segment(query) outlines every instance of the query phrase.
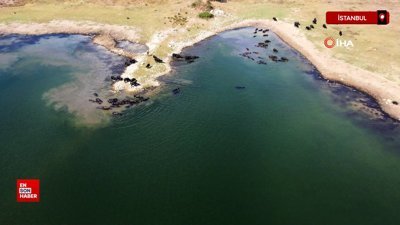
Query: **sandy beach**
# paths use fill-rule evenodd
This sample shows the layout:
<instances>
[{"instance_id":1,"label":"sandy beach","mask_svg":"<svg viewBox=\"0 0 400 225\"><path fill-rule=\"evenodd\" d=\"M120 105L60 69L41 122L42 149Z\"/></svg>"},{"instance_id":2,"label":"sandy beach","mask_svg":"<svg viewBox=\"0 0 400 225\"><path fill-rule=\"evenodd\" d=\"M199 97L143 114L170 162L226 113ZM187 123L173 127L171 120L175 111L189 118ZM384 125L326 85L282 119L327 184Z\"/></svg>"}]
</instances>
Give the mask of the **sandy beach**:
<instances>
[{"instance_id":1,"label":"sandy beach","mask_svg":"<svg viewBox=\"0 0 400 225\"><path fill-rule=\"evenodd\" d=\"M218 33L231 29L252 26L262 28L267 28L274 32L283 40L306 57L321 73L323 77L329 80L341 83L366 93L374 98L379 104L383 111L395 119L400 120L400 106L394 103L400 102L400 93L398 85L394 82L388 80L376 73L371 72L337 59L327 52L321 51L296 28L290 23L278 21L266 20L245 20L237 22L233 22L227 25L219 24L211 27L184 41L173 42L169 40L169 46L167 56L163 58L166 67L155 69L152 76L148 77L139 77L138 80L143 85L139 88L132 88L122 82L116 82L113 87L115 91L141 91L145 88L158 86L157 78L170 72L171 68L169 65L172 53L180 53L182 49L190 46ZM115 25L103 24L85 21L81 22L55 20L48 23L34 23L26 24L20 23L0 24L0 34L23 34L34 35L64 33L73 34L94 35L93 39L94 43L104 46L112 52L127 57L136 59L138 63L128 66L121 77L136 77L137 70L146 63L149 57L145 54L133 54L116 47L116 41L126 40L132 42L139 42L140 38L139 29L134 27ZM167 40L177 32L185 32L175 29L170 29L156 32L146 44L149 48L150 55L163 42Z\"/></svg>"}]
</instances>

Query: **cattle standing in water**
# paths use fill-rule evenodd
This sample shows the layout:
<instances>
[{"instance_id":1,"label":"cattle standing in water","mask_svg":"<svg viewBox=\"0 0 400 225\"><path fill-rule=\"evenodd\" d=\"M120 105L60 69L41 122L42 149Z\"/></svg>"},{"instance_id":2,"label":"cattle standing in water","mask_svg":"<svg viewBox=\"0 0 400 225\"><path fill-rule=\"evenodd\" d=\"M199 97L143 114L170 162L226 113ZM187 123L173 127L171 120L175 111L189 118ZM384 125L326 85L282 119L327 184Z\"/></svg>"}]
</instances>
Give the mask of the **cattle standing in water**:
<instances>
[{"instance_id":1,"label":"cattle standing in water","mask_svg":"<svg viewBox=\"0 0 400 225\"><path fill-rule=\"evenodd\" d=\"M180 88L177 88L172 91L174 93L172 94L176 94L175 95L180 93Z\"/></svg>"},{"instance_id":2,"label":"cattle standing in water","mask_svg":"<svg viewBox=\"0 0 400 225\"><path fill-rule=\"evenodd\" d=\"M273 52L278 53L278 50L275 48L273 48Z\"/></svg>"}]
</instances>

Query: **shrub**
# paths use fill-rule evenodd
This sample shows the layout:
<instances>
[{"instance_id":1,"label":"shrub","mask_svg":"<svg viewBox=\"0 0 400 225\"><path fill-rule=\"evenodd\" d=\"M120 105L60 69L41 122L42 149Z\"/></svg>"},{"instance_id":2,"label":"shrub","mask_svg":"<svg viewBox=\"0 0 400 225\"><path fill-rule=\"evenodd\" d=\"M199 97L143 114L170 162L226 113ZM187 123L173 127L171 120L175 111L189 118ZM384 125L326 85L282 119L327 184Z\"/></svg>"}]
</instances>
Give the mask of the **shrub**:
<instances>
[{"instance_id":1,"label":"shrub","mask_svg":"<svg viewBox=\"0 0 400 225\"><path fill-rule=\"evenodd\" d=\"M207 12L203 12L198 15L200 18L205 19L209 19L214 17L215 16L211 13L206 11Z\"/></svg>"}]
</instances>

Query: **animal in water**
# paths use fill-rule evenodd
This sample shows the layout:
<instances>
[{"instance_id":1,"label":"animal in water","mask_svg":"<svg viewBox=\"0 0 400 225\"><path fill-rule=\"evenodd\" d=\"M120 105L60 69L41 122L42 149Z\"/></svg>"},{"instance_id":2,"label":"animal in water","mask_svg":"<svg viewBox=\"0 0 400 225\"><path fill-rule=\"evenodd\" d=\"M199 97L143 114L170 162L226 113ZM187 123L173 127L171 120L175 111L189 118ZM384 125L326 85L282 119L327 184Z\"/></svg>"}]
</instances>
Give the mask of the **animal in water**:
<instances>
[{"instance_id":1,"label":"animal in water","mask_svg":"<svg viewBox=\"0 0 400 225\"><path fill-rule=\"evenodd\" d=\"M342 36L343 35L342 31L339 31L339 35Z\"/></svg>"},{"instance_id":2,"label":"animal in water","mask_svg":"<svg viewBox=\"0 0 400 225\"><path fill-rule=\"evenodd\" d=\"M274 19L272 20L277 21L277 18L275 17L272 18Z\"/></svg>"},{"instance_id":3,"label":"animal in water","mask_svg":"<svg viewBox=\"0 0 400 225\"><path fill-rule=\"evenodd\" d=\"M123 114L119 112L112 112L112 115L115 116L122 116Z\"/></svg>"},{"instance_id":4,"label":"animal in water","mask_svg":"<svg viewBox=\"0 0 400 225\"><path fill-rule=\"evenodd\" d=\"M252 37L255 38L257 36L255 35Z\"/></svg>"},{"instance_id":5,"label":"animal in water","mask_svg":"<svg viewBox=\"0 0 400 225\"><path fill-rule=\"evenodd\" d=\"M317 24L317 19L315 17L312 22L315 24Z\"/></svg>"},{"instance_id":6,"label":"animal in water","mask_svg":"<svg viewBox=\"0 0 400 225\"><path fill-rule=\"evenodd\" d=\"M92 94L96 97L98 97L98 94L96 93Z\"/></svg>"},{"instance_id":7,"label":"animal in water","mask_svg":"<svg viewBox=\"0 0 400 225\"><path fill-rule=\"evenodd\" d=\"M278 50L275 48L273 48L273 52L278 53Z\"/></svg>"},{"instance_id":8,"label":"animal in water","mask_svg":"<svg viewBox=\"0 0 400 225\"><path fill-rule=\"evenodd\" d=\"M260 60L256 62L258 63L256 64L260 64L264 65L268 64L264 61Z\"/></svg>"},{"instance_id":9,"label":"animal in water","mask_svg":"<svg viewBox=\"0 0 400 225\"><path fill-rule=\"evenodd\" d=\"M272 61L277 62L278 61L278 57L273 55L270 55L269 57Z\"/></svg>"},{"instance_id":10,"label":"animal in water","mask_svg":"<svg viewBox=\"0 0 400 225\"><path fill-rule=\"evenodd\" d=\"M327 28L326 24L321 25L323 26L323 28L327 29Z\"/></svg>"},{"instance_id":11,"label":"animal in water","mask_svg":"<svg viewBox=\"0 0 400 225\"><path fill-rule=\"evenodd\" d=\"M287 62L288 60L289 59L285 57L281 57L280 61L283 62Z\"/></svg>"},{"instance_id":12,"label":"animal in water","mask_svg":"<svg viewBox=\"0 0 400 225\"><path fill-rule=\"evenodd\" d=\"M247 51L250 51L249 48L246 48Z\"/></svg>"},{"instance_id":13,"label":"animal in water","mask_svg":"<svg viewBox=\"0 0 400 225\"><path fill-rule=\"evenodd\" d=\"M245 86L235 86L235 88L239 90L244 89L245 89Z\"/></svg>"},{"instance_id":14,"label":"animal in water","mask_svg":"<svg viewBox=\"0 0 400 225\"><path fill-rule=\"evenodd\" d=\"M265 40L265 43L270 43L272 41L268 40Z\"/></svg>"},{"instance_id":15,"label":"animal in water","mask_svg":"<svg viewBox=\"0 0 400 225\"><path fill-rule=\"evenodd\" d=\"M155 62L160 63L164 63L163 60L162 60L156 56L154 54L153 56L153 60L154 58Z\"/></svg>"},{"instance_id":16,"label":"animal in water","mask_svg":"<svg viewBox=\"0 0 400 225\"><path fill-rule=\"evenodd\" d=\"M131 60L128 60L125 62L125 66L128 66L137 62L135 59L129 59Z\"/></svg>"},{"instance_id":17,"label":"animal in water","mask_svg":"<svg viewBox=\"0 0 400 225\"><path fill-rule=\"evenodd\" d=\"M180 93L180 88L176 88L172 90L173 94L175 94L175 95Z\"/></svg>"}]
</instances>

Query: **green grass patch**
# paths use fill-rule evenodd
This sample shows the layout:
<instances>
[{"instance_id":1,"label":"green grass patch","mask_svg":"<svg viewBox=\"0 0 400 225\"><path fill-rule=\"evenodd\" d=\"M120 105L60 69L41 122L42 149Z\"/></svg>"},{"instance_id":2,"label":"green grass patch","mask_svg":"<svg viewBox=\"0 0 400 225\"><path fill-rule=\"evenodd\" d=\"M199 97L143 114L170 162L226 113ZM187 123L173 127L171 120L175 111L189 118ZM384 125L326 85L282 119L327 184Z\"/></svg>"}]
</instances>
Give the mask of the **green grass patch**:
<instances>
[{"instance_id":1,"label":"green grass patch","mask_svg":"<svg viewBox=\"0 0 400 225\"><path fill-rule=\"evenodd\" d=\"M198 16L203 19L210 19L214 17L215 16L211 13L206 11L207 12L201 12Z\"/></svg>"}]
</instances>

